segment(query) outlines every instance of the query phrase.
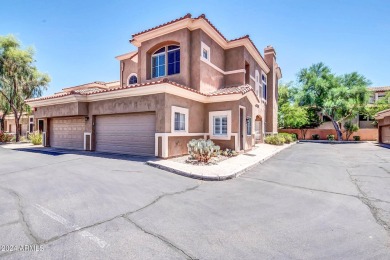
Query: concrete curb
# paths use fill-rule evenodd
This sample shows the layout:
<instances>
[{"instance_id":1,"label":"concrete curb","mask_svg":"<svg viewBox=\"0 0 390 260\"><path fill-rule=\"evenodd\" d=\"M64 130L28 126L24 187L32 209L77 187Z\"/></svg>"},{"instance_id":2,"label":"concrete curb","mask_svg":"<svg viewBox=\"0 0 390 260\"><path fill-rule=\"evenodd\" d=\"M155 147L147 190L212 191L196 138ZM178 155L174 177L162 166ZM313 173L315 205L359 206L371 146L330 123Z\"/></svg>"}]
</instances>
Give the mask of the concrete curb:
<instances>
[{"instance_id":1,"label":"concrete curb","mask_svg":"<svg viewBox=\"0 0 390 260\"><path fill-rule=\"evenodd\" d=\"M200 180L209 181L223 181L235 178L239 176L253 168L258 165L263 163L277 154L284 150L289 148L297 143L298 142L294 142L289 144L282 149L274 152L266 157L263 158L249 165L245 166L241 169L237 171L227 175L219 176L209 176L193 174L191 172L187 172L163 165L156 163L152 161L147 161L146 164L152 167L153 167L173 173L182 176ZM198 166L201 167L203 166Z\"/></svg>"},{"instance_id":2,"label":"concrete curb","mask_svg":"<svg viewBox=\"0 0 390 260\"><path fill-rule=\"evenodd\" d=\"M361 143L366 143L369 141L340 141L334 140L336 141L320 140L299 140L299 142L306 143L313 143L330 144L344 144Z\"/></svg>"}]
</instances>

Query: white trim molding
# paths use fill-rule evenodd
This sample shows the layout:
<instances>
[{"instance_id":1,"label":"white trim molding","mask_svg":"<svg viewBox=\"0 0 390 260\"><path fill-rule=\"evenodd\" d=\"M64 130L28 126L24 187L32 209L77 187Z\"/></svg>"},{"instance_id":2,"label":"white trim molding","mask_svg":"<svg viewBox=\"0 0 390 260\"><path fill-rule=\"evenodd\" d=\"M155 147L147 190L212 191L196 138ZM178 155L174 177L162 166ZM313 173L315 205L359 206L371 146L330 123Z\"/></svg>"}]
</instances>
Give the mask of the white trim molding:
<instances>
[{"instance_id":1,"label":"white trim molding","mask_svg":"<svg viewBox=\"0 0 390 260\"><path fill-rule=\"evenodd\" d=\"M47 142L46 137L46 132L42 132L42 144L45 148L46 146L46 142L47 144L46 140Z\"/></svg>"},{"instance_id":2,"label":"white trim molding","mask_svg":"<svg viewBox=\"0 0 390 260\"><path fill-rule=\"evenodd\" d=\"M211 63L211 61L206 59L202 56L201 55L200 60L203 62L207 64L219 72L225 75L241 73L244 73L245 75L245 69L241 69L229 71L225 71L216 66L215 64Z\"/></svg>"},{"instance_id":3,"label":"white trim molding","mask_svg":"<svg viewBox=\"0 0 390 260\"><path fill-rule=\"evenodd\" d=\"M162 147L161 150L162 152L161 157L164 158L168 158L169 156L168 141L168 137L173 137L192 136L203 136L204 139L206 139L207 133L188 133L180 132L177 132L173 133L155 133L155 156L158 157L158 138L161 137L162 139L162 144L161 142Z\"/></svg>"},{"instance_id":4,"label":"white trim molding","mask_svg":"<svg viewBox=\"0 0 390 260\"><path fill-rule=\"evenodd\" d=\"M189 109L187 108L179 107L175 106L171 106L171 133L188 133L189 123ZM175 130L175 113L185 114L185 130Z\"/></svg>"},{"instance_id":5,"label":"white trim molding","mask_svg":"<svg viewBox=\"0 0 390 260\"><path fill-rule=\"evenodd\" d=\"M241 134L243 139L242 141L243 143L243 149L245 152L246 148L246 141L247 135L246 114L246 107L239 105L238 122L238 135L239 139L241 139ZM243 118L242 122L243 126L242 127L242 132L244 133L241 133L241 109L243 109ZM240 142L239 144L239 150L240 148Z\"/></svg>"},{"instance_id":6,"label":"white trim molding","mask_svg":"<svg viewBox=\"0 0 390 260\"><path fill-rule=\"evenodd\" d=\"M91 138L92 134L89 132L84 132L84 150L87 150L86 144L87 142L86 143L87 139L88 134L89 135L89 139L90 149L92 145Z\"/></svg>"},{"instance_id":7,"label":"white trim molding","mask_svg":"<svg viewBox=\"0 0 390 260\"><path fill-rule=\"evenodd\" d=\"M148 86L145 86L125 89L118 91L111 91L87 95L69 95L62 97L58 97L50 99L36 100L27 101L28 105L33 108L46 106L76 102L93 102L103 100L107 100L119 98L131 97L149 95L162 93L166 93L204 103L214 103L238 100L247 97L252 104L258 104L259 100L254 92L250 91L244 94L239 93L235 94L211 96L207 96L167 83L161 83Z\"/></svg>"},{"instance_id":8,"label":"white trim molding","mask_svg":"<svg viewBox=\"0 0 390 260\"><path fill-rule=\"evenodd\" d=\"M223 111L210 111L209 114L209 133L210 139L223 140L230 140L232 134L231 129L232 115L232 111L230 110L227 110ZM227 118L227 134L225 135L214 135L214 122L213 118L216 116L226 116Z\"/></svg>"}]
</instances>

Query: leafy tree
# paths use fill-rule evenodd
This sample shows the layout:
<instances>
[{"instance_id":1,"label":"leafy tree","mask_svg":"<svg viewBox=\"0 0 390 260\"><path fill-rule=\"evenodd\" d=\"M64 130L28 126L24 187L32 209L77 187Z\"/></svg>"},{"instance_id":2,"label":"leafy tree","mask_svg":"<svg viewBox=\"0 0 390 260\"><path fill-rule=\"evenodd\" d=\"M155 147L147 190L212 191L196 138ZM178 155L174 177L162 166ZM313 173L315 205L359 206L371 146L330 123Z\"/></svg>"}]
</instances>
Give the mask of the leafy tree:
<instances>
[{"instance_id":1,"label":"leafy tree","mask_svg":"<svg viewBox=\"0 0 390 260\"><path fill-rule=\"evenodd\" d=\"M305 138L306 133L307 129L306 129L309 122L308 117L307 110L304 108L296 105L292 105L288 103L285 103L281 108L279 112L281 116L280 115L281 123L285 128L291 128L300 129L303 137Z\"/></svg>"},{"instance_id":2,"label":"leafy tree","mask_svg":"<svg viewBox=\"0 0 390 260\"><path fill-rule=\"evenodd\" d=\"M12 34L7 36L0 36L0 95L8 102L10 109L13 113L15 118L16 132L16 141L19 141L20 135L20 119L23 113L28 110L28 106L25 102L26 99L37 97L42 95L43 90L45 90L50 80L49 76L47 74L39 72L34 63L34 52L31 48L21 49L20 43Z\"/></svg>"},{"instance_id":3,"label":"leafy tree","mask_svg":"<svg viewBox=\"0 0 390 260\"><path fill-rule=\"evenodd\" d=\"M299 98L299 104L305 106L313 108L319 111L325 116L330 119L337 133L338 140L342 140L341 122L354 116L365 107L368 100L368 95L367 86L371 83L365 77L355 72L339 76L334 75L329 68L322 63L318 63L301 70L298 75L298 81L301 85L301 90Z\"/></svg>"},{"instance_id":4,"label":"leafy tree","mask_svg":"<svg viewBox=\"0 0 390 260\"><path fill-rule=\"evenodd\" d=\"M278 108L281 109L281 107L285 104L291 104L295 102L297 93L298 93L298 89L297 88L293 86L293 82L289 82L285 84L281 83L278 88Z\"/></svg>"},{"instance_id":5,"label":"leafy tree","mask_svg":"<svg viewBox=\"0 0 390 260\"><path fill-rule=\"evenodd\" d=\"M390 109L390 91L389 91L384 98L382 98L378 100L373 104L368 104L361 112L361 114L365 115L366 118L375 118L375 115L379 112L388 109Z\"/></svg>"},{"instance_id":6,"label":"leafy tree","mask_svg":"<svg viewBox=\"0 0 390 260\"><path fill-rule=\"evenodd\" d=\"M344 123L344 127L346 135L347 140L349 140L349 138L353 133L358 131L359 129L358 125L357 124L353 124L352 121L349 120Z\"/></svg>"},{"instance_id":7,"label":"leafy tree","mask_svg":"<svg viewBox=\"0 0 390 260\"><path fill-rule=\"evenodd\" d=\"M9 104L5 98L1 95L0 96L0 132L4 132L5 128L5 124L4 122L5 118L8 114L10 110Z\"/></svg>"}]
</instances>

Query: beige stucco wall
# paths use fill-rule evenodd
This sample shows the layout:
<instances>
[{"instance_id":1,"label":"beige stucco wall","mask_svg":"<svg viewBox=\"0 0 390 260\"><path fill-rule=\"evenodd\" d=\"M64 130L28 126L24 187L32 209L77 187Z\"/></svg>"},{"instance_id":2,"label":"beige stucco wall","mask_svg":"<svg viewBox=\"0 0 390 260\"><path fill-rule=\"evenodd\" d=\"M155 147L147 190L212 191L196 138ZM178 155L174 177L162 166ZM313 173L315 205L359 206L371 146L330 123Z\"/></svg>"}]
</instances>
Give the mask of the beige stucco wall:
<instances>
[{"instance_id":1,"label":"beige stucco wall","mask_svg":"<svg viewBox=\"0 0 390 260\"><path fill-rule=\"evenodd\" d=\"M83 102L74 102L72 103L62 104L47 106L42 107L38 107L34 112L35 119L36 118L46 118L53 117L74 116L88 116L88 107L87 103Z\"/></svg>"},{"instance_id":2,"label":"beige stucco wall","mask_svg":"<svg viewBox=\"0 0 390 260\"><path fill-rule=\"evenodd\" d=\"M168 44L176 44L176 43L180 45L180 73L175 75L165 76L163 77L183 85L190 86L190 73L191 67L190 58L191 48L190 31L187 29L183 29L161 36L155 38L141 43L143 44L138 48L138 61L139 75L140 82L145 82L157 80L151 78L151 71L150 67L151 59L151 54L159 48Z\"/></svg>"},{"instance_id":3,"label":"beige stucco wall","mask_svg":"<svg viewBox=\"0 0 390 260\"><path fill-rule=\"evenodd\" d=\"M130 74L134 73L138 74L137 75L139 81L138 72L138 63L137 63L130 59L126 59L126 60L121 61L120 68L120 79L123 87L128 85L128 78Z\"/></svg>"}]
</instances>

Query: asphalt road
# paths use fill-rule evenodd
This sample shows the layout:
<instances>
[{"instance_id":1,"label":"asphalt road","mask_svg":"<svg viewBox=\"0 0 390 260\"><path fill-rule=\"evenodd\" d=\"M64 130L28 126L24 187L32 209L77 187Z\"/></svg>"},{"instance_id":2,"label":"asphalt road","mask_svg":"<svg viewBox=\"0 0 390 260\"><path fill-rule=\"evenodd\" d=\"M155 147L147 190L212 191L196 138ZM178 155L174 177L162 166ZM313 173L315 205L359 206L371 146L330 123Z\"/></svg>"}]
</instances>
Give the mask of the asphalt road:
<instances>
[{"instance_id":1,"label":"asphalt road","mask_svg":"<svg viewBox=\"0 0 390 260\"><path fill-rule=\"evenodd\" d=\"M9 259L274 259L390 259L390 150L370 144L341 144L337 145L304 143L293 146L236 179L220 182L203 182L176 175L145 165L143 158L95 156L79 154L46 154L0 148L0 251L0 258ZM37 250L33 251L8 251L12 250ZM19 248L25 244L34 246Z\"/></svg>"}]
</instances>

